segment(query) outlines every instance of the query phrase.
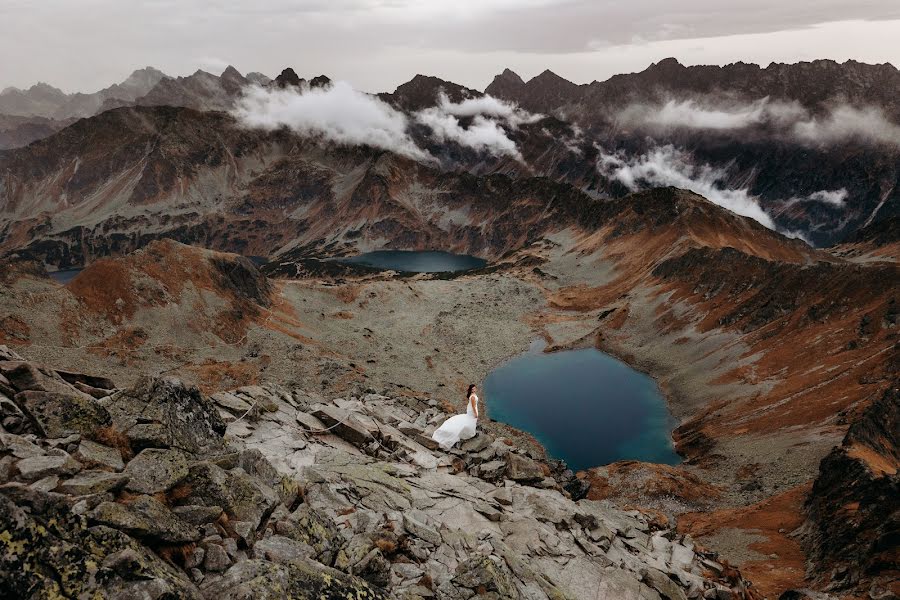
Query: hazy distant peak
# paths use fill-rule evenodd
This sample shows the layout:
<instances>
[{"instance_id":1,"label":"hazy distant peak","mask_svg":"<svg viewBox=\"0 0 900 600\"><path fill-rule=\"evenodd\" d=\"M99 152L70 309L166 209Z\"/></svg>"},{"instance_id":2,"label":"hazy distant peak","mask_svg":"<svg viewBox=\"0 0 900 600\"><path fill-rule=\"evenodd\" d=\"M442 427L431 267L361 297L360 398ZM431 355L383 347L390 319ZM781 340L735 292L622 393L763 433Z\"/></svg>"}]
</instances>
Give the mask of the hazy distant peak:
<instances>
[{"instance_id":1,"label":"hazy distant peak","mask_svg":"<svg viewBox=\"0 0 900 600\"><path fill-rule=\"evenodd\" d=\"M278 88L284 88L288 86L299 87L304 80L301 79L291 67L287 67L275 78L274 83Z\"/></svg>"},{"instance_id":2,"label":"hazy distant peak","mask_svg":"<svg viewBox=\"0 0 900 600\"><path fill-rule=\"evenodd\" d=\"M238 78L243 79L244 77L234 66L230 65L220 74L220 78Z\"/></svg>"},{"instance_id":3,"label":"hazy distant peak","mask_svg":"<svg viewBox=\"0 0 900 600\"><path fill-rule=\"evenodd\" d=\"M249 72L245 77L249 82L259 85L266 85L272 82L271 78L264 74L259 72Z\"/></svg>"}]
</instances>

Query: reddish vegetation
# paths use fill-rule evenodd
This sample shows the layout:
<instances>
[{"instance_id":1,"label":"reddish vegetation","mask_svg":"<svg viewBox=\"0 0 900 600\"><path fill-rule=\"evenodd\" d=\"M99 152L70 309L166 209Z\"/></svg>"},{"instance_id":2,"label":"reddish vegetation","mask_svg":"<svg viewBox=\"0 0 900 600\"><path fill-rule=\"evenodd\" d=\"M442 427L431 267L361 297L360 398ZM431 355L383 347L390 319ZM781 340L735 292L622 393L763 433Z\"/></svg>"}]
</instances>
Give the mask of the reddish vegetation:
<instances>
[{"instance_id":1,"label":"reddish vegetation","mask_svg":"<svg viewBox=\"0 0 900 600\"><path fill-rule=\"evenodd\" d=\"M689 506L704 507L721 497L721 490L705 482L697 476L681 467L632 461L621 461L602 467L593 468L578 474L579 478L586 479L591 485L587 497L594 500L611 499L621 504L641 506L652 500L675 501Z\"/></svg>"},{"instance_id":2,"label":"reddish vegetation","mask_svg":"<svg viewBox=\"0 0 900 600\"><path fill-rule=\"evenodd\" d=\"M203 393L212 393L244 386L258 384L260 372L258 364L251 362L232 362L208 360L200 364L187 366L186 370L195 374L198 380L198 386Z\"/></svg>"},{"instance_id":3,"label":"reddish vegetation","mask_svg":"<svg viewBox=\"0 0 900 600\"><path fill-rule=\"evenodd\" d=\"M762 555L762 558L745 560L736 564L746 578L753 582L755 588L766 598L776 598L786 589L804 587L805 573L805 557L798 541L789 535L805 522L801 506L811 486L805 485L747 507L681 515L678 519L678 531L700 538L720 533L726 535L732 530L758 535L764 539L750 542L747 548Z\"/></svg>"}]
</instances>

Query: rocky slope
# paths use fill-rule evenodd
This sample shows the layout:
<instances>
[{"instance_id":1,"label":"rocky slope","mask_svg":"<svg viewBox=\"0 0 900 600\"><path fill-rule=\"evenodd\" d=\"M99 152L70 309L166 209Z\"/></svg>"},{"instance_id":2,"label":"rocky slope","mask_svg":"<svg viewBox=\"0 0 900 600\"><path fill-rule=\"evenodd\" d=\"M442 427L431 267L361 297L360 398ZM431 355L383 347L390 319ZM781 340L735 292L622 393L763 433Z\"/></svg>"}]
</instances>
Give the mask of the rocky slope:
<instances>
[{"instance_id":1,"label":"rocky slope","mask_svg":"<svg viewBox=\"0 0 900 600\"><path fill-rule=\"evenodd\" d=\"M9 597L200 598L358 597L467 598L478 595L496 598L753 598L753 593L737 573L685 537L654 526L643 515L590 500L571 500L547 466L482 433L451 454L429 449L428 430L445 417L432 400L375 396L329 401L302 391L271 387L244 388L207 397L173 379L146 379L133 389L119 390L108 380L36 366L0 346L0 399L4 413L0 443L0 510L2 516L0 590Z\"/></svg>"},{"instance_id":2,"label":"rocky slope","mask_svg":"<svg viewBox=\"0 0 900 600\"><path fill-rule=\"evenodd\" d=\"M866 591L870 597L886 597L900 595L900 561L897 542L900 535L900 421L900 380L879 399L870 405L851 425L840 447L833 449L821 463L819 472L805 505L807 516L804 544L809 548L809 570L832 591L842 592L849 590Z\"/></svg>"}]
</instances>

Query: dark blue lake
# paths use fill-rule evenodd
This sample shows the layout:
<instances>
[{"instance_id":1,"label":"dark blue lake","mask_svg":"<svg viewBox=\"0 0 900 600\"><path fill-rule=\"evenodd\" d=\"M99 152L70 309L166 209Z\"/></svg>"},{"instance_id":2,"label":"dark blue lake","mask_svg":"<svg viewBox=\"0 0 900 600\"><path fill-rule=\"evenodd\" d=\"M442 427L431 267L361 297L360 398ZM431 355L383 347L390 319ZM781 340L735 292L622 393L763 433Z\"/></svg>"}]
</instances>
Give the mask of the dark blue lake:
<instances>
[{"instance_id":1,"label":"dark blue lake","mask_svg":"<svg viewBox=\"0 0 900 600\"><path fill-rule=\"evenodd\" d=\"M548 353L542 353L535 343L530 351L511 360L490 373L483 384L483 395L491 418L530 433L542 444L551 457L564 460L573 471L623 460L636 460L677 465L681 460L674 450L671 433L676 424L654 380L612 357L595 349L586 349Z\"/></svg>"},{"instance_id":2,"label":"dark blue lake","mask_svg":"<svg viewBox=\"0 0 900 600\"><path fill-rule=\"evenodd\" d=\"M416 251L382 250L364 253L351 258L341 259L342 262L357 264L388 270L417 273L455 272L479 268L488 264L485 260L474 256L457 254L440 251Z\"/></svg>"}]
</instances>

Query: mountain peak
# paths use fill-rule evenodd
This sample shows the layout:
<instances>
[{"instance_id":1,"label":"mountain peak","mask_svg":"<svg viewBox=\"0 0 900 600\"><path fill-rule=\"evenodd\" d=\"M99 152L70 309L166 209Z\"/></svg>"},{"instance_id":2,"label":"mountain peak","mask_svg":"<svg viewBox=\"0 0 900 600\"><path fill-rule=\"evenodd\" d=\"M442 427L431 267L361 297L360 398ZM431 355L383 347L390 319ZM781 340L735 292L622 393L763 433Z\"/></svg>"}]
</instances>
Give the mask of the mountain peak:
<instances>
[{"instance_id":1,"label":"mountain peak","mask_svg":"<svg viewBox=\"0 0 900 600\"><path fill-rule=\"evenodd\" d=\"M675 58L673 57L668 57L658 62L651 64L648 70L652 69L657 70L666 70L681 69L685 67Z\"/></svg>"},{"instance_id":2,"label":"mountain peak","mask_svg":"<svg viewBox=\"0 0 900 600\"><path fill-rule=\"evenodd\" d=\"M302 80L291 67L287 67L275 78L274 82L277 87L282 88L286 88L287 86L300 87Z\"/></svg>"},{"instance_id":3,"label":"mountain peak","mask_svg":"<svg viewBox=\"0 0 900 600\"><path fill-rule=\"evenodd\" d=\"M332 82L330 78L324 75L320 75L311 79L309 83L311 88L322 87L329 87Z\"/></svg>"},{"instance_id":4,"label":"mountain peak","mask_svg":"<svg viewBox=\"0 0 900 600\"><path fill-rule=\"evenodd\" d=\"M239 78L243 79L243 75L232 65L228 65L228 67L221 73L220 78Z\"/></svg>"}]
</instances>

